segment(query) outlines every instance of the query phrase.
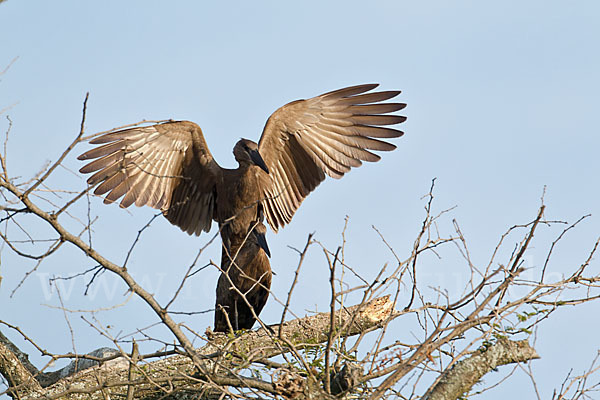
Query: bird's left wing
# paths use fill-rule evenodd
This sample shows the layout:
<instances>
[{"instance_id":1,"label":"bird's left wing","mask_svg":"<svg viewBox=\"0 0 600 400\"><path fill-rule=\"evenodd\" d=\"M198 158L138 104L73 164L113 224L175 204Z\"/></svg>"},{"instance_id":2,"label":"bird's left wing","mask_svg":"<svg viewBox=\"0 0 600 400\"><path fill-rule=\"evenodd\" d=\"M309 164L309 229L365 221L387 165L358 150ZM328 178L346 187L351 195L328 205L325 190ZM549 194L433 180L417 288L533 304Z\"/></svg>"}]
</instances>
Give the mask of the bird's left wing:
<instances>
[{"instance_id":1,"label":"bird's left wing","mask_svg":"<svg viewBox=\"0 0 600 400\"><path fill-rule=\"evenodd\" d=\"M265 215L273 231L290 222L295 212L305 197L328 175L334 178L340 178L352 168L360 166L362 161L377 161L381 158L370 150L389 151L395 149L394 145L379 139L400 137L404 132L383 126L402 123L406 118L402 116L387 114L402 109L406 106L402 103L381 103L398 95L400 91L388 91L365 93L379 86L375 84L365 84L333 91L310 99L294 101L280 108L271 115L266 124L259 143L259 151L270 171L269 175L261 174L261 188Z\"/></svg>"}]
</instances>

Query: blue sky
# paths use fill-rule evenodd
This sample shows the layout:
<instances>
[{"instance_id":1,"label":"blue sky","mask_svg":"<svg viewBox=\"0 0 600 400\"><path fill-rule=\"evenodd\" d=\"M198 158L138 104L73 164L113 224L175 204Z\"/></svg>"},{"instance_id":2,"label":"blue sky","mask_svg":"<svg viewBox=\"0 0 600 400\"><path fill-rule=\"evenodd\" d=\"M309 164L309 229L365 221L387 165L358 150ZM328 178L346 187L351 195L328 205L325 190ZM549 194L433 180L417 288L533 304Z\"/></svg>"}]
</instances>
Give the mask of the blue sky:
<instances>
[{"instance_id":1,"label":"blue sky","mask_svg":"<svg viewBox=\"0 0 600 400\"><path fill-rule=\"evenodd\" d=\"M86 129L88 134L145 119L187 119L199 123L214 156L223 167L235 167L231 149L240 136L257 140L270 113L287 102L355 84L379 82L384 90L401 89L400 100L407 103L404 137L394 140L399 149L337 181L327 180L304 202L291 224L276 235L268 232L274 276L273 294L284 299L297 261L289 246L302 247L309 232L330 249L339 245L345 216L349 215L346 258L352 266L368 277L393 258L371 226L376 226L399 254L407 254L421 225L425 194L436 177L436 210L458 206L440 227L450 233L453 217L458 220L477 263L486 264L501 234L510 226L534 219L545 186L546 218L574 221L584 214L593 214L559 246L549 271L559 276L583 261L600 231L597 181L600 68L598 47L600 6L591 0L567 4L558 1L452 2L301 2L151 2L7 1L0 5L0 71L17 59L0 78L0 104L2 133L8 127L7 114L13 122L9 146L8 172L27 178L60 153L78 132L84 95L90 91ZM40 304L59 305L58 298L44 283L50 275L75 273L89 267L67 249L44 265L10 298L10 294L31 265L25 265L2 248L0 317L26 330L54 352L68 352L74 347L61 312ZM563 311L541 325L536 344L543 359L532 364L546 399L571 368L582 372L598 349L597 304ZM197 250L210 236L189 238L164 220L156 219L130 265L137 277L154 287L158 299L167 299ZM100 216L95 228L95 246L115 261L122 261L137 232L155 212L148 209L122 210L92 202L93 214ZM316 247L310 254L295 297L297 313L328 308L327 265ZM124 287L107 274L93 299L81 296L83 281L69 281L63 289L70 292L65 306L80 310L122 303ZM457 253L448 249L441 260L425 259L422 269L425 284L455 290L466 275ZM132 299L127 305L97 319L129 331L154 320L142 304ZM180 309L197 310L213 307L215 271L193 282ZM69 316L77 331L76 350L84 352L109 344L76 315ZM524 374L517 372L513 382L486 393L485 398L533 397L533 390ZM527 255L532 267L542 264L553 235L540 233L538 245ZM53 183L57 188L82 189L85 181L63 169ZM278 320L281 307L271 300L262 315L267 322ZM212 314L197 316L190 323L201 332L212 323ZM74 157L89 147L81 146L64 164L75 172L81 165ZM219 260L219 246L211 246L203 259ZM38 366L42 359L28 348Z\"/></svg>"}]
</instances>

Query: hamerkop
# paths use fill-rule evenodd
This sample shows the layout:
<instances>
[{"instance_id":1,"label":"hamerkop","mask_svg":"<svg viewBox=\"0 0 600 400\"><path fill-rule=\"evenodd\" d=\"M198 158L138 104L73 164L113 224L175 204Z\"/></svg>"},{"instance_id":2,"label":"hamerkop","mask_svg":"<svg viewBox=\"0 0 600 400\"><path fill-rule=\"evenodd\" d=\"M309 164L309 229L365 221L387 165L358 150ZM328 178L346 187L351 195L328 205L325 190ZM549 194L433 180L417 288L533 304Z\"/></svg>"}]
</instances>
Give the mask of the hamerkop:
<instances>
[{"instance_id":1,"label":"hamerkop","mask_svg":"<svg viewBox=\"0 0 600 400\"><path fill-rule=\"evenodd\" d=\"M265 238L266 228L261 222L257 221L251 227L246 237L230 237L230 247L223 246L221 267L223 271L217 283L214 322L214 332L225 332L231 330L250 329L264 306L268 298L272 275L269 261L267 257L270 253Z\"/></svg>"},{"instance_id":2,"label":"hamerkop","mask_svg":"<svg viewBox=\"0 0 600 400\"><path fill-rule=\"evenodd\" d=\"M89 143L102 145L79 156L80 160L96 159L79 170L83 173L95 173L87 180L90 185L99 184L93 193L105 196L105 204L119 200L122 207L147 205L160 210L169 221L189 234L199 235L202 231L209 231L213 220L218 222L225 249L232 254L232 242L249 235L253 223L262 221L263 212L268 223L274 231L289 223L305 197L317 187L327 175L339 179L353 167L359 167L363 161L376 162L381 158L369 150L392 151L396 146L380 139L400 137L403 132L385 126L402 123L406 117L388 114L405 108L405 103L383 103L398 95L400 91L368 92L376 88L378 84L365 84L332 91L310 99L291 102L275 111L267 121L258 144L246 139L239 140L234 147L233 154L240 166L235 169L224 169L212 157L199 125L186 121L170 122L107 133L94 139ZM262 261L270 271L267 258L260 256ZM228 261L222 260L222 269Z\"/></svg>"}]
</instances>

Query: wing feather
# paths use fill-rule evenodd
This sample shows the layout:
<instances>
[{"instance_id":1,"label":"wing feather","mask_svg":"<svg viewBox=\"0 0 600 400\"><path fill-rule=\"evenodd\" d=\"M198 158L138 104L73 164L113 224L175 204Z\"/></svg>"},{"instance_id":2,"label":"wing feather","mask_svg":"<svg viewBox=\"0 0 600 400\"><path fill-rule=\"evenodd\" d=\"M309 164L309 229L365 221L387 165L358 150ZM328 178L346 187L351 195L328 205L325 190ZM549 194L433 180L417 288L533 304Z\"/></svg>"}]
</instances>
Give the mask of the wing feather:
<instances>
[{"instance_id":1,"label":"wing feather","mask_svg":"<svg viewBox=\"0 0 600 400\"><path fill-rule=\"evenodd\" d=\"M347 108L347 111L352 113L354 115L364 115L383 114L402 110L406 107L406 103L379 103L381 104L358 105L351 106Z\"/></svg>"},{"instance_id":2,"label":"wing feather","mask_svg":"<svg viewBox=\"0 0 600 400\"><path fill-rule=\"evenodd\" d=\"M334 178L340 178L354 167L359 167L363 161L376 162L381 157L371 151L391 151L397 146L382 140L402 136L403 132L386 126L397 125L407 120L404 116L386 114L402 110L406 105L402 103L381 103L397 96L401 91L368 92L376 88L377 83L349 87L329 92L310 99L294 101L280 108L268 119L259 143L259 150L270 171L269 175L261 176L260 189L264 199L263 206L268 223L275 231L289 222L302 202L328 175Z\"/></svg>"},{"instance_id":3,"label":"wing feather","mask_svg":"<svg viewBox=\"0 0 600 400\"><path fill-rule=\"evenodd\" d=\"M94 193L105 197L104 203L111 203L121 199L120 206L126 208L133 204L140 206L146 205L161 210L169 221L188 233L198 235L203 231L210 230L216 197L214 188L222 170L213 159L200 129L196 124L186 121L177 121L143 127L138 127L105 134L93 139L89 143L100 145L79 156L79 160L93 160L79 170L83 173L94 173L88 180L88 184L93 185L98 184Z\"/></svg>"}]
</instances>

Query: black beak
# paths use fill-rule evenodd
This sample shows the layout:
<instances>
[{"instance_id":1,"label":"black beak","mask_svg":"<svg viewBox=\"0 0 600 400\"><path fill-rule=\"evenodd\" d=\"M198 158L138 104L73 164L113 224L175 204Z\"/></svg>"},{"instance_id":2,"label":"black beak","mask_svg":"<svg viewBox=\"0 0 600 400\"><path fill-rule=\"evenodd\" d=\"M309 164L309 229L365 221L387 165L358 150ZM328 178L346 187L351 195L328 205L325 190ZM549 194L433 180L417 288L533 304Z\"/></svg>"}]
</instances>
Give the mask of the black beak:
<instances>
[{"instance_id":1,"label":"black beak","mask_svg":"<svg viewBox=\"0 0 600 400\"><path fill-rule=\"evenodd\" d=\"M254 233L258 244L265 252L270 259L271 256L270 251L267 244L266 238L264 233L257 232L255 228Z\"/></svg>"},{"instance_id":2,"label":"black beak","mask_svg":"<svg viewBox=\"0 0 600 400\"><path fill-rule=\"evenodd\" d=\"M269 174L269 170L264 161L258 150L250 150L249 153L250 157L254 164L258 166L268 174Z\"/></svg>"}]
</instances>

